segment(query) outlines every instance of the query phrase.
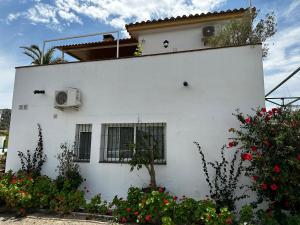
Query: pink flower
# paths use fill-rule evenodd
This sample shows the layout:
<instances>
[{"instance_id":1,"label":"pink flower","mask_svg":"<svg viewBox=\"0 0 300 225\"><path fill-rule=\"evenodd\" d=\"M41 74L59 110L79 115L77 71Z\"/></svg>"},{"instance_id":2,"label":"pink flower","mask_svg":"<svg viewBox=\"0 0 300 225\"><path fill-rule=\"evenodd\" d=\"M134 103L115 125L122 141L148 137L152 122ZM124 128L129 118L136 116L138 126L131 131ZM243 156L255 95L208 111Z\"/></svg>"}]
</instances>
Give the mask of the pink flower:
<instances>
[{"instance_id":1,"label":"pink flower","mask_svg":"<svg viewBox=\"0 0 300 225\"><path fill-rule=\"evenodd\" d=\"M248 124L252 123L251 122L251 118L249 117L245 119L245 123Z\"/></svg>"},{"instance_id":2,"label":"pink flower","mask_svg":"<svg viewBox=\"0 0 300 225\"><path fill-rule=\"evenodd\" d=\"M139 212L137 211L133 213L135 214L133 215L138 216L139 214Z\"/></svg>"},{"instance_id":3,"label":"pink flower","mask_svg":"<svg viewBox=\"0 0 300 225\"><path fill-rule=\"evenodd\" d=\"M273 172L278 173L280 173L281 170L279 165L275 165L273 169Z\"/></svg>"},{"instance_id":4,"label":"pink flower","mask_svg":"<svg viewBox=\"0 0 300 225\"><path fill-rule=\"evenodd\" d=\"M242 153L242 159L245 160L250 160L248 161L252 160L253 156L252 158L252 154L248 153L244 153L243 155Z\"/></svg>"},{"instance_id":5,"label":"pink flower","mask_svg":"<svg viewBox=\"0 0 300 225\"><path fill-rule=\"evenodd\" d=\"M176 201L178 198L177 196L174 196L173 199L174 200Z\"/></svg>"},{"instance_id":6,"label":"pink flower","mask_svg":"<svg viewBox=\"0 0 300 225\"><path fill-rule=\"evenodd\" d=\"M267 190L268 187L266 183L262 183L261 186L262 191L263 190Z\"/></svg>"},{"instance_id":7,"label":"pink flower","mask_svg":"<svg viewBox=\"0 0 300 225\"><path fill-rule=\"evenodd\" d=\"M257 181L259 177L255 175L251 177L253 178L252 179L255 181Z\"/></svg>"},{"instance_id":8,"label":"pink flower","mask_svg":"<svg viewBox=\"0 0 300 225\"><path fill-rule=\"evenodd\" d=\"M151 219L151 215L146 215L145 219L148 223Z\"/></svg>"},{"instance_id":9,"label":"pink flower","mask_svg":"<svg viewBox=\"0 0 300 225\"><path fill-rule=\"evenodd\" d=\"M276 191L278 188L279 187L275 184L273 184L270 186L271 190Z\"/></svg>"},{"instance_id":10,"label":"pink flower","mask_svg":"<svg viewBox=\"0 0 300 225\"><path fill-rule=\"evenodd\" d=\"M164 188L160 187L159 188L159 192L163 193L164 192Z\"/></svg>"},{"instance_id":11,"label":"pink flower","mask_svg":"<svg viewBox=\"0 0 300 225\"><path fill-rule=\"evenodd\" d=\"M253 151L257 151L257 147L255 146L251 146L251 150Z\"/></svg>"}]
</instances>

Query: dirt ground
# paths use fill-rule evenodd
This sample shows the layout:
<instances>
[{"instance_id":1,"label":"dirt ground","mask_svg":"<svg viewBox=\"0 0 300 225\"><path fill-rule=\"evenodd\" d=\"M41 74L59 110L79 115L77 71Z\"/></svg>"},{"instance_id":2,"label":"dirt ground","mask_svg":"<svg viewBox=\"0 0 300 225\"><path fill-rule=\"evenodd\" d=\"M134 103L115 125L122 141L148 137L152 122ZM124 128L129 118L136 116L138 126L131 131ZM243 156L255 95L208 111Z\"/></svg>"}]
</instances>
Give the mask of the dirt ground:
<instances>
[{"instance_id":1,"label":"dirt ground","mask_svg":"<svg viewBox=\"0 0 300 225\"><path fill-rule=\"evenodd\" d=\"M21 218L17 218L12 214L0 214L0 225L70 225L68 224L77 225L118 225L117 223L109 222L101 222L100 220L96 219L87 220L76 218L69 217L67 218L63 218L55 216L36 214L31 215Z\"/></svg>"}]
</instances>

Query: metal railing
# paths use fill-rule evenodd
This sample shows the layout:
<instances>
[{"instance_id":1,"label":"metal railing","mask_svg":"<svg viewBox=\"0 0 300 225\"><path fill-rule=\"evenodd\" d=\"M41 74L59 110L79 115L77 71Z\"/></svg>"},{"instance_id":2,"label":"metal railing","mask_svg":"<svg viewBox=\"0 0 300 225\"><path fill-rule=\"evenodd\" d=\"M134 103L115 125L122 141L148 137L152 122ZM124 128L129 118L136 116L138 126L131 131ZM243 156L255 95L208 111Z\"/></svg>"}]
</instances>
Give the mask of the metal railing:
<instances>
[{"instance_id":1,"label":"metal railing","mask_svg":"<svg viewBox=\"0 0 300 225\"><path fill-rule=\"evenodd\" d=\"M300 100L300 97L267 97L275 91L290 79L300 71L300 67L299 67L294 71L287 77L277 85L265 95L265 100L269 102L278 106L283 107L292 106L292 104ZM281 104L274 101L275 100L281 100ZM286 104L285 100L293 100Z\"/></svg>"},{"instance_id":2,"label":"metal railing","mask_svg":"<svg viewBox=\"0 0 300 225\"><path fill-rule=\"evenodd\" d=\"M41 64L43 64L44 55L45 51L46 44L51 42L67 40L75 39L80 38L91 37L101 35L112 34L116 34L117 38L117 41L116 58L119 58L119 46L120 34L120 30L116 30L118 31L104 32L102 32L90 34L84 35L75 36L60 38L47 40L43 41L42 55L41 60ZM62 54L62 59L64 59L64 51Z\"/></svg>"}]
</instances>

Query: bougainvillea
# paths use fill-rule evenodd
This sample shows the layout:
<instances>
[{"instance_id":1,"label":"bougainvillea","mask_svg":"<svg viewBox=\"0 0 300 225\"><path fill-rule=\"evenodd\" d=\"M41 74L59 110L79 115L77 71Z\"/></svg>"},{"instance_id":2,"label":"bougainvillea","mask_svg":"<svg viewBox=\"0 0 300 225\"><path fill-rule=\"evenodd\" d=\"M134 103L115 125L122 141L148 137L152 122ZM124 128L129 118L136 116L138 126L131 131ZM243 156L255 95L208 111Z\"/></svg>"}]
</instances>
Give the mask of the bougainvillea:
<instances>
[{"instance_id":1,"label":"bougainvillea","mask_svg":"<svg viewBox=\"0 0 300 225\"><path fill-rule=\"evenodd\" d=\"M238 112L236 116L240 123L240 129L235 129L231 128L229 131L234 133L234 137L230 140L240 145L242 150L241 156L245 163L246 175L250 177L253 183L252 187L257 193L259 202L266 200L270 202L270 207L274 209L287 209L291 211L300 211L300 162L299 158L300 152L300 110L294 111L288 108L274 108L267 111L266 108L259 108L253 116L248 115L246 116Z\"/></svg>"}]
</instances>

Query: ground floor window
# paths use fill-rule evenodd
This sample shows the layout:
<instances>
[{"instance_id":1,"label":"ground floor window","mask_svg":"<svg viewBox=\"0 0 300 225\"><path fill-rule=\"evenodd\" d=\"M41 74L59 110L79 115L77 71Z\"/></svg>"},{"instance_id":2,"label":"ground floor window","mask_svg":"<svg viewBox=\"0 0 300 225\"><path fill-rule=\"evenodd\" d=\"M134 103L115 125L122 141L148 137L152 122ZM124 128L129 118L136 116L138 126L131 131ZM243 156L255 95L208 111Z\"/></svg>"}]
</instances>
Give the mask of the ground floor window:
<instances>
[{"instance_id":1,"label":"ground floor window","mask_svg":"<svg viewBox=\"0 0 300 225\"><path fill-rule=\"evenodd\" d=\"M146 151L150 148L156 149L157 157L157 163L165 163L165 141L166 123L121 123L115 124L111 124L102 124L101 141L100 162L120 162L120 158L124 162L129 161L135 151Z\"/></svg>"},{"instance_id":2,"label":"ground floor window","mask_svg":"<svg viewBox=\"0 0 300 225\"><path fill-rule=\"evenodd\" d=\"M78 161L85 161L89 162L90 160L91 145L92 129L92 125L90 124L77 124L76 127L75 146L75 160Z\"/></svg>"}]
</instances>

